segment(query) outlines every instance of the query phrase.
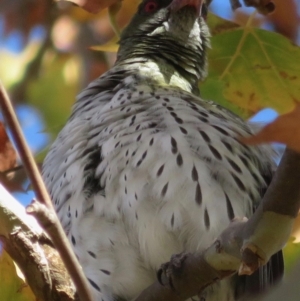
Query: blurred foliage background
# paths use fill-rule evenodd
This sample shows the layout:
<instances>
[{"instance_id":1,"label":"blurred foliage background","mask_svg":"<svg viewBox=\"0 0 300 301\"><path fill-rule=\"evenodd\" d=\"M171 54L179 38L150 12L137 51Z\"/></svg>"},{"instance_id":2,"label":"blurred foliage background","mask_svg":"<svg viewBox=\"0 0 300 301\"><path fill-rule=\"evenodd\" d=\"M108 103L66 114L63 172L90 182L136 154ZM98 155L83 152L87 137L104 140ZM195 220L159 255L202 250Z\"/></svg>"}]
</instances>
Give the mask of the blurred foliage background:
<instances>
[{"instance_id":1,"label":"blurred foliage background","mask_svg":"<svg viewBox=\"0 0 300 301\"><path fill-rule=\"evenodd\" d=\"M96 14L91 14L69 2L45 0L0 0L0 78L9 92L14 104L27 140L39 163L41 163L47 148L66 121L77 93L91 81L99 76L111 67L115 59L115 53L91 50L90 47L105 44L113 38L115 34L110 24L107 8ZM253 22L255 26L278 32L289 38L293 43L300 44L299 23L300 0L274 0L277 7L276 12L269 16L255 15ZM232 12L228 0L213 0L209 10L215 14L244 25L253 11L251 8L243 8ZM13 180L9 182L8 187L22 203L27 204L33 196L22 168L17 171ZM137 7L139 0L122 0L122 7L117 16L117 23L121 29L127 24ZM260 115L259 120L268 120L277 114L269 110Z\"/></svg>"}]
</instances>

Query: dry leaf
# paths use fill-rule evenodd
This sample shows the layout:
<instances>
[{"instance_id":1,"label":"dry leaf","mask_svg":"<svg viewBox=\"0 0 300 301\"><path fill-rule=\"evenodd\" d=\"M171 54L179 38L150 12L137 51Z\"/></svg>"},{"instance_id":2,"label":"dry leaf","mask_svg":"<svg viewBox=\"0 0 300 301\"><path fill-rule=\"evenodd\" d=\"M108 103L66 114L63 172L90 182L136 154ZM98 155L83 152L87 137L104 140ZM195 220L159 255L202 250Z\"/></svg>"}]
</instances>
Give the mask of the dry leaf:
<instances>
[{"instance_id":1,"label":"dry leaf","mask_svg":"<svg viewBox=\"0 0 300 301\"><path fill-rule=\"evenodd\" d=\"M17 154L11 142L10 141L8 136L5 130L3 123L0 122L0 181L8 190L13 191L21 191L22 187L20 182L16 182L12 179L15 175L15 173L13 172L6 173L5 171L7 171L13 169L16 165Z\"/></svg>"},{"instance_id":2,"label":"dry leaf","mask_svg":"<svg viewBox=\"0 0 300 301\"><path fill-rule=\"evenodd\" d=\"M16 164L16 153L13 147L5 130L3 123L0 122L0 172L2 172L13 168Z\"/></svg>"},{"instance_id":3,"label":"dry leaf","mask_svg":"<svg viewBox=\"0 0 300 301\"><path fill-rule=\"evenodd\" d=\"M66 1L72 2L81 7L89 12L93 13L97 13L102 10L106 8L114 5L117 3L123 1L121 0L68 0ZM59 1L61 0L57 0Z\"/></svg>"},{"instance_id":4,"label":"dry leaf","mask_svg":"<svg viewBox=\"0 0 300 301\"><path fill-rule=\"evenodd\" d=\"M275 31L276 31L291 39L292 41L296 42L297 37L298 33L298 27L300 24L300 20L297 9L297 5L295 0L284 0L286 1L278 0L273 0L276 7L275 12L268 16L269 20L273 23L275 27Z\"/></svg>"},{"instance_id":5,"label":"dry leaf","mask_svg":"<svg viewBox=\"0 0 300 301\"><path fill-rule=\"evenodd\" d=\"M296 151L300 152L300 104L297 104L294 109L294 110L286 114L279 116L276 120L265 127L257 134L253 136L239 139L245 144L254 145L262 143L279 142L287 145L287 147Z\"/></svg>"}]
</instances>

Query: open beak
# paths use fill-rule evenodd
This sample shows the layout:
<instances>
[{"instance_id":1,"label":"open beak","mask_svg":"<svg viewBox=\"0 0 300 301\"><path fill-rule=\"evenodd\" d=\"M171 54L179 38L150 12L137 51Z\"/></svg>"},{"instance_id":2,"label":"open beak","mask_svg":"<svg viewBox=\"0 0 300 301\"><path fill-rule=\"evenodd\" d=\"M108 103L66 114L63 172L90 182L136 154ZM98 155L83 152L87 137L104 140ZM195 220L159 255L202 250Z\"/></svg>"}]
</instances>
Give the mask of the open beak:
<instances>
[{"instance_id":1,"label":"open beak","mask_svg":"<svg viewBox=\"0 0 300 301\"><path fill-rule=\"evenodd\" d=\"M201 9L204 2L204 0L173 0L171 4L170 5L171 10L175 12L186 6L190 6L195 8L197 14L199 17L201 13Z\"/></svg>"}]
</instances>

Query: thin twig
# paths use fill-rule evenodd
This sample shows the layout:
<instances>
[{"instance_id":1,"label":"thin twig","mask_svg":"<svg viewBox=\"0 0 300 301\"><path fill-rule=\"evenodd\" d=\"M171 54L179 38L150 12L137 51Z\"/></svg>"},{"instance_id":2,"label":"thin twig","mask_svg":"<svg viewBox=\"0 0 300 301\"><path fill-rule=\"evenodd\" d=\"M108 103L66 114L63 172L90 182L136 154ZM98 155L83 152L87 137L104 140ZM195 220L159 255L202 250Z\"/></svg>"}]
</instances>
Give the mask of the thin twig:
<instances>
[{"instance_id":1,"label":"thin twig","mask_svg":"<svg viewBox=\"0 0 300 301\"><path fill-rule=\"evenodd\" d=\"M1 82L0 83L0 102L4 117L10 129L18 150L19 154L21 158L25 168L32 183L34 190L39 201L45 204L49 208L53 208L52 203L42 179L36 164L29 148L22 133L22 131L18 121L12 105L6 92Z\"/></svg>"},{"instance_id":2,"label":"thin twig","mask_svg":"<svg viewBox=\"0 0 300 301\"><path fill-rule=\"evenodd\" d=\"M18 151L29 177L38 200L47 207L49 211L49 216L55 214L55 212L50 198L40 173L29 148L22 133L19 123L10 100L1 82L0 83L0 103L4 117L10 129ZM45 229L51 238L63 261L76 287L79 298L83 301L92 301L92 297L90 291L89 286L76 257L64 232L57 218L57 216L55 221L57 224L55 228L57 231L53 233L49 232Z\"/></svg>"}]
</instances>

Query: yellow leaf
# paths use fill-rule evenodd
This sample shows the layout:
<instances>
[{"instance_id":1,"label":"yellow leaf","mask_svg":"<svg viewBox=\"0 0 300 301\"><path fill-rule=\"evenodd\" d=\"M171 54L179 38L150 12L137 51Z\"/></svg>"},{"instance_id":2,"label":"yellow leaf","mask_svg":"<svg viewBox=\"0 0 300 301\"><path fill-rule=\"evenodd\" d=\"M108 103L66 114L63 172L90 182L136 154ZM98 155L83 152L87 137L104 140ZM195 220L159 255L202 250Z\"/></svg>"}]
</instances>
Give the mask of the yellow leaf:
<instances>
[{"instance_id":1,"label":"yellow leaf","mask_svg":"<svg viewBox=\"0 0 300 301\"><path fill-rule=\"evenodd\" d=\"M19 277L17 271L16 267L13 261L9 256L4 250L0 251L0 292L1 300L6 301L32 301L36 300L36 299L30 288L26 282L24 281L24 277Z\"/></svg>"},{"instance_id":2,"label":"yellow leaf","mask_svg":"<svg viewBox=\"0 0 300 301\"><path fill-rule=\"evenodd\" d=\"M102 45L99 45L90 47L90 49L97 51L112 52L117 52L118 50L119 45L117 44L119 40L120 39L116 36L114 36L111 40L106 43Z\"/></svg>"},{"instance_id":3,"label":"yellow leaf","mask_svg":"<svg viewBox=\"0 0 300 301\"><path fill-rule=\"evenodd\" d=\"M27 65L28 61L35 57L40 46L40 42L32 41L27 45L21 53L12 53L5 49L0 51L0 59L1 63L0 70L0 77L6 88L9 88L19 81L22 77L25 69Z\"/></svg>"}]
</instances>

